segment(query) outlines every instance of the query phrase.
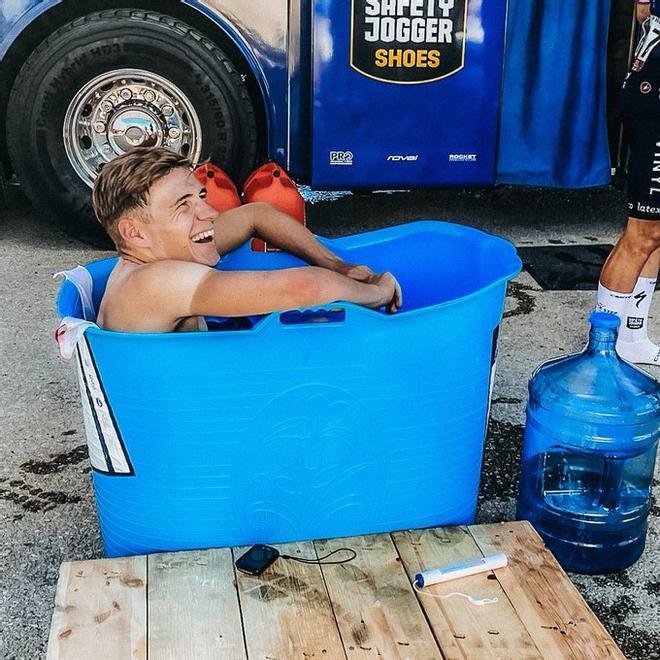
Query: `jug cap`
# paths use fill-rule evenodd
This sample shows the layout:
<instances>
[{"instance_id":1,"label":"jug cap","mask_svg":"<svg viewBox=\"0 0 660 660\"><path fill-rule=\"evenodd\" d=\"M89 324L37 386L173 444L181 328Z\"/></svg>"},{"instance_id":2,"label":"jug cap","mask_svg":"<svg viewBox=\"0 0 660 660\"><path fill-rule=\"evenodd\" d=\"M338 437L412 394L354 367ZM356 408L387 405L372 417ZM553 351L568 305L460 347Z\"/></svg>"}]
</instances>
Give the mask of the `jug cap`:
<instances>
[{"instance_id":1,"label":"jug cap","mask_svg":"<svg viewBox=\"0 0 660 660\"><path fill-rule=\"evenodd\" d=\"M589 317L589 322L593 327L616 330L620 325L620 320L617 314L609 312L599 311L593 311Z\"/></svg>"}]
</instances>

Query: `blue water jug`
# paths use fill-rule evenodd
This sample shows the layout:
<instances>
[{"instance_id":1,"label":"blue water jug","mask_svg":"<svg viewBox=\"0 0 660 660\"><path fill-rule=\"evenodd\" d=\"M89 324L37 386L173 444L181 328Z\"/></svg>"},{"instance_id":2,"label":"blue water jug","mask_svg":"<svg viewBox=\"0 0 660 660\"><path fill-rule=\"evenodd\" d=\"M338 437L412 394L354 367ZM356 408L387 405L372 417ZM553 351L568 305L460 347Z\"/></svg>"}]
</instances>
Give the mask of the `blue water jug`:
<instances>
[{"instance_id":1,"label":"blue water jug","mask_svg":"<svg viewBox=\"0 0 660 660\"><path fill-rule=\"evenodd\" d=\"M580 353L548 361L539 367L530 379L517 518L530 520L565 570L581 573L606 573L624 569L637 561L644 548L655 458L660 431L660 384L641 370L618 358L615 348L619 318L613 314L595 312L590 315L591 328L588 346Z\"/></svg>"}]
</instances>

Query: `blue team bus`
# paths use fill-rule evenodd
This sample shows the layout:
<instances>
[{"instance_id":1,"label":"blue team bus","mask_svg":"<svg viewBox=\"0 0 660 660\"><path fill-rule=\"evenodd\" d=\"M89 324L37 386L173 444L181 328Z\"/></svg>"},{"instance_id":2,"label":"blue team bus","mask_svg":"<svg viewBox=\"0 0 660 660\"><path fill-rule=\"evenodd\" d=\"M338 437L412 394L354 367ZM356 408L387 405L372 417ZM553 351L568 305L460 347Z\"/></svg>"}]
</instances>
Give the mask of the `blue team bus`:
<instances>
[{"instance_id":1,"label":"blue team bus","mask_svg":"<svg viewBox=\"0 0 660 660\"><path fill-rule=\"evenodd\" d=\"M0 4L0 156L6 172L15 172L28 196L42 208L82 229L91 223L90 188L99 169L107 161L136 145L164 145L197 160L213 158L239 182L257 162L274 158L297 179L318 188L411 188L423 186L486 185L502 182L584 187L608 182L610 173L605 114L605 59L611 0L534 2L526 0L348 0L3 0Z\"/></svg>"}]
</instances>

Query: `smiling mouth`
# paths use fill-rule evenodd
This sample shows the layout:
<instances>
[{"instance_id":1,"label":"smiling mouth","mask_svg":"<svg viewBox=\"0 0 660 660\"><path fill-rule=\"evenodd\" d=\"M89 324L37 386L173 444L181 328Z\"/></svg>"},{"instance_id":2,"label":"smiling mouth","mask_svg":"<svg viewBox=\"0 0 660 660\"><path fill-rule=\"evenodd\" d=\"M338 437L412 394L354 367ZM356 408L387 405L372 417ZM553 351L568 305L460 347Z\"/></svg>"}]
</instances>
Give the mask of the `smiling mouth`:
<instances>
[{"instance_id":1,"label":"smiling mouth","mask_svg":"<svg viewBox=\"0 0 660 660\"><path fill-rule=\"evenodd\" d=\"M213 241L214 235L214 230L210 229L198 233L191 237L191 241L195 243L200 244L209 243Z\"/></svg>"}]
</instances>

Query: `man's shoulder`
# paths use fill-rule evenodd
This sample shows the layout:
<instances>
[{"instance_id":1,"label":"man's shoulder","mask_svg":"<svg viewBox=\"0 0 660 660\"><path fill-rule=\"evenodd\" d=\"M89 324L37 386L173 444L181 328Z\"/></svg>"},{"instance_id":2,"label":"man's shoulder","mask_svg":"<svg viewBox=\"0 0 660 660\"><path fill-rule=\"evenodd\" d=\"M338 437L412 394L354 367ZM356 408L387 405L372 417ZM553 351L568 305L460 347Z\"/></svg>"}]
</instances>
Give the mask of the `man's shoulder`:
<instances>
[{"instance_id":1,"label":"man's shoulder","mask_svg":"<svg viewBox=\"0 0 660 660\"><path fill-rule=\"evenodd\" d=\"M121 291L121 298L142 305L151 303L151 306L178 307L193 295L199 285L209 273L214 272L213 268L199 263L175 260L162 260L136 266L121 282L117 282L114 289L117 294Z\"/></svg>"},{"instance_id":2,"label":"man's shoulder","mask_svg":"<svg viewBox=\"0 0 660 660\"><path fill-rule=\"evenodd\" d=\"M155 262L141 265L132 272L130 277L132 284L141 288L147 288L156 287L160 289L165 285L175 287L179 285L194 284L214 269L206 265L193 262L174 260L160 260Z\"/></svg>"},{"instance_id":3,"label":"man's shoulder","mask_svg":"<svg viewBox=\"0 0 660 660\"><path fill-rule=\"evenodd\" d=\"M214 269L209 266L195 262L181 260L165 259L143 264L138 267L134 272L150 277L156 275L167 277L169 273L182 274L180 273L195 272L206 273Z\"/></svg>"},{"instance_id":4,"label":"man's shoulder","mask_svg":"<svg viewBox=\"0 0 660 660\"><path fill-rule=\"evenodd\" d=\"M145 331L160 331L173 329L177 322L190 315L190 305L198 285L213 268L192 262L172 260L164 260L135 266L109 283L101 307L102 326L111 329Z\"/></svg>"}]
</instances>

